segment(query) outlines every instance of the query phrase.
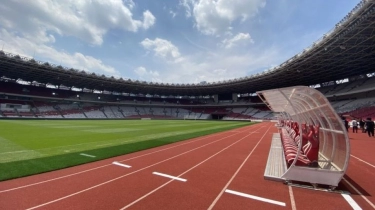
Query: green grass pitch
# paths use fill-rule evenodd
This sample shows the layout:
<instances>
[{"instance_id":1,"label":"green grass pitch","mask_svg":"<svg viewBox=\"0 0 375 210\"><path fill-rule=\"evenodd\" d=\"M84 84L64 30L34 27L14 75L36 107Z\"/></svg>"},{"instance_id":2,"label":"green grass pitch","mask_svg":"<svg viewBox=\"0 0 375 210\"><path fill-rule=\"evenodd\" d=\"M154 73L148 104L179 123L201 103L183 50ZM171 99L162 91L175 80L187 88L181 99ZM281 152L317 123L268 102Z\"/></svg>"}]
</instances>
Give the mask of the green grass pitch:
<instances>
[{"instance_id":1,"label":"green grass pitch","mask_svg":"<svg viewBox=\"0 0 375 210\"><path fill-rule=\"evenodd\" d=\"M107 158L142 150L167 144L200 136L249 125L249 122L207 121L172 120L0 120L0 181L59 169ZM87 154L96 157L83 156L81 153Z\"/></svg>"}]
</instances>

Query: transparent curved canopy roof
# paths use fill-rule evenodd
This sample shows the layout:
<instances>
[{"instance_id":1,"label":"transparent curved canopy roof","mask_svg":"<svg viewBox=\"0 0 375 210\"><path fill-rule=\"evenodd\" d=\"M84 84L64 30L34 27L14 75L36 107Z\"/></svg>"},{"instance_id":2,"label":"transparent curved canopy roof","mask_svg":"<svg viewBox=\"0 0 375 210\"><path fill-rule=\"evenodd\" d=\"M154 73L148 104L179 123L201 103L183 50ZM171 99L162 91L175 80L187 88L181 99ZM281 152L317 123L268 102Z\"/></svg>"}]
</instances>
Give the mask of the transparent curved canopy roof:
<instances>
[{"instance_id":1,"label":"transparent curved canopy roof","mask_svg":"<svg viewBox=\"0 0 375 210\"><path fill-rule=\"evenodd\" d=\"M320 125L319 142L319 151L320 159L328 162L332 169L339 171L346 171L349 162L350 150L349 139L342 119L337 114L323 94L316 90L315 89L303 86L297 86L293 87L283 88L256 92L268 106L272 111L280 113L280 118L288 120L292 120L299 123L299 124L304 123L308 125Z\"/></svg>"}]
</instances>

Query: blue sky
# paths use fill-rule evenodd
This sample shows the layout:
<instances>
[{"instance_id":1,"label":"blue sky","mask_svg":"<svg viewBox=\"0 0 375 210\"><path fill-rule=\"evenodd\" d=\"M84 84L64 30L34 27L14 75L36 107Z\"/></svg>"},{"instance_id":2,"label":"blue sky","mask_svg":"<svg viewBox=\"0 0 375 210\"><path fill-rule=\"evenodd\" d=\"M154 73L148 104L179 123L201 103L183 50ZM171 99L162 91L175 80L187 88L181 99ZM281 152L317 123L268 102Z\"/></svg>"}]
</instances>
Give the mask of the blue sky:
<instances>
[{"instance_id":1,"label":"blue sky","mask_svg":"<svg viewBox=\"0 0 375 210\"><path fill-rule=\"evenodd\" d=\"M203 81L213 82L252 75L278 65L309 46L331 29L360 1L356 0L302 0L298 1L286 0L142 0L86 0L36 0L30 1L6 0L0 6L0 46L5 51L64 66L111 76L154 82L175 83L197 83Z\"/></svg>"}]
</instances>

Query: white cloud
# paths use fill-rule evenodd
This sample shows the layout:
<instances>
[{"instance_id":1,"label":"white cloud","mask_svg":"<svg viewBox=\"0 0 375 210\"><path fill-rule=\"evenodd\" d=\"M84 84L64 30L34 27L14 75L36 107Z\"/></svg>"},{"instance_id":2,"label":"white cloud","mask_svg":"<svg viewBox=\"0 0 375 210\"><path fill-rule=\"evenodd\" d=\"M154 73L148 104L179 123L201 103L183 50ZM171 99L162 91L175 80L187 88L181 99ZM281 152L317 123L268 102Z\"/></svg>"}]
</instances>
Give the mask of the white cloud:
<instances>
[{"instance_id":1,"label":"white cloud","mask_svg":"<svg viewBox=\"0 0 375 210\"><path fill-rule=\"evenodd\" d=\"M141 66L142 67L137 67L134 71L138 76L142 76L146 74L147 72L146 68Z\"/></svg>"},{"instance_id":2,"label":"white cloud","mask_svg":"<svg viewBox=\"0 0 375 210\"><path fill-rule=\"evenodd\" d=\"M227 74L227 69L216 69L212 71L214 72L213 73L217 75L223 75Z\"/></svg>"},{"instance_id":3,"label":"white cloud","mask_svg":"<svg viewBox=\"0 0 375 210\"><path fill-rule=\"evenodd\" d=\"M106 65L100 60L90 56L86 56L78 52L72 53L68 53L63 51L59 51L47 45L41 45L31 41L29 39L18 36L16 33L10 33L4 29L0 29L0 45L3 46L4 44L4 51L13 52L11 53L23 55L29 57L33 57L34 55L38 55L38 60L51 62L51 63L64 66L87 71L94 72L107 75L119 76L120 73L110 66Z\"/></svg>"},{"instance_id":4,"label":"white cloud","mask_svg":"<svg viewBox=\"0 0 375 210\"><path fill-rule=\"evenodd\" d=\"M144 18L143 25L142 25L144 29L147 29L154 25L155 23L156 18L155 18L151 12L147 10L147 12L146 10L143 14Z\"/></svg>"},{"instance_id":5,"label":"white cloud","mask_svg":"<svg viewBox=\"0 0 375 210\"><path fill-rule=\"evenodd\" d=\"M221 46L227 49L231 48L239 44L255 43L251 37L248 33L238 33L238 34L230 39L224 39L221 44Z\"/></svg>"},{"instance_id":6,"label":"white cloud","mask_svg":"<svg viewBox=\"0 0 375 210\"><path fill-rule=\"evenodd\" d=\"M177 14L177 13L171 10L169 12L172 16L173 19Z\"/></svg>"},{"instance_id":7,"label":"white cloud","mask_svg":"<svg viewBox=\"0 0 375 210\"><path fill-rule=\"evenodd\" d=\"M124 4L127 5L128 8L132 10L135 6L135 3L131 0L123 0Z\"/></svg>"},{"instance_id":8,"label":"white cloud","mask_svg":"<svg viewBox=\"0 0 375 210\"><path fill-rule=\"evenodd\" d=\"M46 42L48 36L52 33L58 34L62 36L72 36L88 42L92 44L99 45L103 43L103 36L111 29L117 29L134 32L138 32L139 28L147 29L155 23L155 18L150 11L146 10L143 14L143 21L134 19L131 10L135 5L133 1L128 0L124 2L120 0L94 1L85 0L79 1L75 0L55 1L36 0L30 1L23 1L9 0L2 3L0 7L0 25L8 30L13 30L17 31L27 38L36 42Z\"/></svg>"},{"instance_id":9,"label":"white cloud","mask_svg":"<svg viewBox=\"0 0 375 210\"><path fill-rule=\"evenodd\" d=\"M186 17L189 17L187 18L191 17L191 9L190 4L194 3L193 2L192 0L180 0L179 5L185 8L185 13Z\"/></svg>"},{"instance_id":10,"label":"white cloud","mask_svg":"<svg viewBox=\"0 0 375 210\"><path fill-rule=\"evenodd\" d=\"M214 82L238 78L251 74L255 71L261 69L267 69L271 67L271 64L279 63L285 59L282 55L281 51L275 48L271 48L260 52L256 51L248 52L240 54L235 54L228 52L221 51L214 54L210 54L206 52L201 52L196 54L186 55L182 61L178 63L169 63L163 67L163 71L160 71L160 77L163 82L176 83L198 83L202 81Z\"/></svg>"},{"instance_id":11,"label":"white cloud","mask_svg":"<svg viewBox=\"0 0 375 210\"><path fill-rule=\"evenodd\" d=\"M145 67L135 69L136 74L147 81L159 81L171 83L198 83L202 81L206 81L210 82L219 81L237 78L247 75L252 71L256 70L269 68L271 64L278 63L284 59L280 54L279 50L275 48L259 51L253 50L238 54L231 51L216 51L214 54L209 51L201 51L185 55L181 55L178 48L169 41L164 39L156 38L153 40L147 38L140 43L145 48L156 56L163 59L164 62L158 62L158 68L164 70L158 72L158 75L153 75L153 71L147 71ZM222 47L226 47L230 48L236 46L252 42L250 35L246 33L238 33L238 34L222 42Z\"/></svg>"},{"instance_id":12,"label":"white cloud","mask_svg":"<svg viewBox=\"0 0 375 210\"><path fill-rule=\"evenodd\" d=\"M148 71L145 67L141 66L134 69L134 71L138 76L140 80L147 81L157 82L161 82L161 79L159 77L159 72L157 71Z\"/></svg>"},{"instance_id":13,"label":"white cloud","mask_svg":"<svg viewBox=\"0 0 375 210\"><path fill-rule=\"evenodd\" d=\"M140 44L146 49L154 52L155 55L160 57L168 61L177 62L181 61L182 58L178 48L169 41L164 39L156 38L153 40L146 38Z\"/></svg>"},{"instance_id":14,"label":"white cloud","mask_svg":"<svg viewBox=\"0 0 375 210\"><path fill-rule=\"evenodd\" d=\"M194 18L197 29L204 34L209 35L217 35L231 30L231 24L237 20L244 21L258 13L259 9L265 6L265 0L218 0L214 1L210 0L183 0L179 3L186 8L186 14L191 14L191 9ZM188 17L191 15L187 15Z\"/></svg>"},{"instance_id":15,"label":"white cloud","mask_svg":"<svg viewBox=\"0 0 375 210\"><path fill-rule=\"evenodd\" d=\"M0 4L0 43L5 44L5 50L11 52L32 57L34 55L40 60L47 61L65 66L94 72L107 75L119 76L121 74L111 66L105 64L99 59L76 52L67 52L63 50L58 50L53 48L52 44L67 36L74 37L91 44L96 45L101 45L105 34L112 29L135 32L141 29L147 29L151 27L155 24L156 19L150 11L146 10L143 13L143 20L138 20L133 18L132 9L136 6L132 0L112 0L102 1L80 0L50 1L40 0L26 1L10 0Z\"/></svg>"}]
</instances>

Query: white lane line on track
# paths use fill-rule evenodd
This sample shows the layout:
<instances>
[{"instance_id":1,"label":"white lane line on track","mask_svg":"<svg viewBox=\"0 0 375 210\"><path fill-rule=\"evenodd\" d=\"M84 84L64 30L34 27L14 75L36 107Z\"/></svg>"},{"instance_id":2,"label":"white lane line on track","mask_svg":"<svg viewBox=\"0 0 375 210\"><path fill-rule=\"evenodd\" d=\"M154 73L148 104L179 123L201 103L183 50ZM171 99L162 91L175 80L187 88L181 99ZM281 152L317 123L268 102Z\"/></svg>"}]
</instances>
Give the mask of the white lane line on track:
<instances>
[{"instance_id":1,"label":"white lane line on track","mask_svg":"<svg viewBox=\"0 0 375 210\"><path fill-rule=\"evenodd\" d=\"M96 156L83 153L80 153L81 156L92 157L90 158L95 158Z\"/></svg>"},{"instance_id":2,"label":"white lane line on track","mask_svg":"<svg viewBox=\"0 0 375 210\"><path fill-rule=\"evenodd\" d=\"M93 168L78 172L59 177L30 184L12 188L5 190L0 190L0 193L9 192L7 191L12 191L20 189L37 185L49 182L54 181L73 176L88 172L99 169L109 166L113 165L111 164L107 164L105 165ZM198 137L198 139L192 140L188 142L162 149L148 153L134 157L123 160L117 162L124 162L126 161L135 159L150 155L178 147L207 139L213 137L213 136L222 135L221 131L220 133L214 134L208 136L202 137ZM244 128L240 128L238 129L242 129Z\"/></svg>"},{"instance_id":3,"label":"white lane line on track","mask_svg":"<svg viewBox=\"0 0 375 210\"><path fill-rule=\"evenodd\" d=\"M282 202L269 199L248 194L239 192L237 191L235 191L227 189L226 188L225 192L231 194L244 197L256 200L265 202L281 206L286 206L285 202Z\"/></svg>"},{"instance_id":4,"label":"white lane line on track","mask_svg":"<svg viewBox=\"0 0 375 210\"><path fill-rule=\"evenodd\" d=\"M268 132L271 127L272 126L270 126L260 139L252 150L242 163L237 170L233 175L229 181L227 183L222 190L215 199L209 207L208 210L211 210L215 205L220 198L224 192L228 187L235 177L239 172L250 157L255 150L259 144L264 138Z\"/></svg>"},{"instance_id":5,"label":"white lane line on track","mask_svg":"<svg viewBox=\"0 0 375 210\"><path fill-rule=\"evenodd\" d=\"M341 194L344 198L354 210L362 210L362 209L353 199L350 195L346 194Z\"/></svg>"},{"instance_id":6,"label":"white lane line on track","mask_svg":"<svg viewBox=\"0 0 375 210\"><path fill-rule=\"evenodd\" d=\"M186 180L188 179L179 178L181 177L172 176L170 175L157 172L153 172L153 174L160 176L166 177L172 179L184 182L188 181Z\"/></svg>"},{"instance_id":7,"label":"white lane line on track","mask_svg":"<svg viewBox=\"0 0 375 210\"><path fill-rule=\"evenodd\" d=\"M129 165L123 164L116 161L112 162L112 164L120 166L127 168L131 168L131 166Z\"/></svg>"},{"instance_id":8,"label":"white lane line on track","mask_svg":"<svg viewBox=\"0 0 375 210\"><path fill-rule=\"evenodd\" d=\"M223 149L207 158L201 162L194 166L177 176L178 177L182 176L190 171L204 163L222 152L240 141L241 141L251 135L252 134L247 134L246 136L241 138ZM128 208L137 203L143 199L167 185L173 181L172 179L164 184L156 188L150 192L139 198L131 203L120 209L121 210L127 209ZM260 129L259 127L258 131Z\"/></svg>"},{"instance_id":9,"label":"white lane line on track","mask_svg":"<svg viewBox=\"0 0 375 210\"><path fill-rule=\"evenodd\" d=\"M288 186L289 190L289 194L291 202L291 206L292 210L296 210L297 209L296 206L295 200L292 187L290 186Z\"/></svg>"},{"instance_id":10,"label":"white lane line on track","mask_svg":"<svg viewBox=\"0 0 375 210\"><path fill-rule=\"evenodd\" d=\"M360 161L374 168L375 168L375 166L357 157L353 155L349 155Z\"/></svg>"},{"instance_id":11,"label":"white lane line on track","mask_svg":"<svg viewBox=\"0 0 375 210\"><path fill-rule=\"evenodd\" d=\"M101 186L115 181L127 176L128 176L151 167L162 163L180 156L190 152L201 148L214 143L222 140L236 135L237 134L234 134L230 135L208 143L203 145L187 151L174 156L150 165L132 172L115 178L101 183L85 189L68 195L51 201L26 209L29 210L30 210L45 206L56 202L76 195L87 191Z\"/></svg>"},{"instance_id":12,"label":"white lane line on track","mask_svg":"<svg viewBox=\"0 0 375 210\"><path fill-rule=\"evenodd\" d=\"M375 205L365 197L362 193L347 180L344 178L343 179L355 192L356 190L356 193L362 197L373 209L375 209Z\"/></svg>"}]
</instances>

